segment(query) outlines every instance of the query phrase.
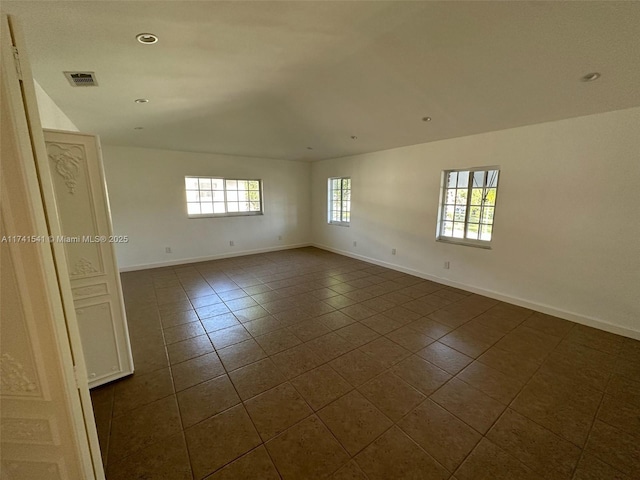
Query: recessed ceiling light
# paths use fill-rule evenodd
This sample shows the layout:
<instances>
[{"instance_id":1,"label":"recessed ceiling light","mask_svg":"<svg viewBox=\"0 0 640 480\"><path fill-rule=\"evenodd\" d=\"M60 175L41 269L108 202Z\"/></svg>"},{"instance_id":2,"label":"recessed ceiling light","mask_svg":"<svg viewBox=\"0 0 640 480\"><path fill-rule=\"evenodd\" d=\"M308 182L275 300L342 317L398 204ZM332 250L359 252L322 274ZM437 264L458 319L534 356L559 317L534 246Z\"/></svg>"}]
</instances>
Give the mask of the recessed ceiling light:
<instances>
[{"instance_id":1,"label":"recessed ceiling light","mask_svg":"<svg viewBox=\"0 0 640 480\"><path fill-rule=\"evenodd\" d=\"M427 122L433 121L432 120L432 118L428 116L426 116L422 118L422 121Z\"/></svg>"},{"instance_id":2,"label":"recessed ceiling light","mask_svg":"<svg viewBox=\"0 0 640 480\"><path fill-rule=\"evenodd\" d=\"M134 127L134 130L141 130L145 127L143 127L137 126L139 127Z\"/></svg>"},{"instance_id":3,"label":"recessed ceiling light","mask_svg":"<svg viewBox=\"0 0 640 480\"><path fill-rule=\"evenodd\" d=\"M141 33L136 36L136 38L140 43L145 44L154 44L158 42L158 38L156 35L149 33Z\"/></svg>"},{"instance_id":4,"label":"recessed ceiling light","mask_svg":"<svg viewBox=\"0 0 640 480\"><path fill-rule=\"evenodd\" d=\"M305 148L309 149L307 150L313 150L313 148L309 146Z\"/></svg>"},{"instance_id":5,"label":"recessed ceiling light","mask_svg":"<svg viewBox=\"0 0 640 480\"><path fill-rule=\"evenodd\" d=\"M583 76L581 79L584 82L589 82L594 81L601 77L601 74L598 72L593 72Z\"/></svg>"},{"instance_id":6,"label":"recessed ceiling light","mask_svg":"<svg viewBox=\"0 0 640 480\"><path fill-rule=\"evenodd\" d=\"M135 103L140 104L148 103L149 101L148 99L144 98L139 98L134 100Z\"/></svg>"},{"instance_id":7,"label":"recessed ceiling light","mask_svg":"<svg viewBox=\"0 0 640 480\"><path fill-rule=\"evenodd\" d=\"M353 134L350 138L353 140L357 140L358 137L354 135Z\"/></svg>"}]
</instances>

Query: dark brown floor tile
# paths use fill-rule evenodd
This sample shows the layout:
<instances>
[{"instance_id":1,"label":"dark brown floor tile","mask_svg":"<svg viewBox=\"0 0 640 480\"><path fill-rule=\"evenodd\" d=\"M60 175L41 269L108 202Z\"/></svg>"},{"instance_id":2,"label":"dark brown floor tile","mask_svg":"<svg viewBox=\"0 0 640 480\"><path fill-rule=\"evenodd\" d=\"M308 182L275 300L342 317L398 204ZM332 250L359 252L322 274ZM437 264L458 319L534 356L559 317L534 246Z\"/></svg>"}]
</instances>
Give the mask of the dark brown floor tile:
<instances>
[{"instance_id":1,"label":"dark brown floor tile","mask_svg":"<svg viewBox=\"0 0 640 480\"><path fill-rule=\"evenodd\" d=\"M165 342L167 345L188 339L199 335L203 335L206 333L200 321L196 321L167 328L164 329L164 334Z\"/></svg>"},{"instance_id":2,"label":"dark brown floor tile","mask_svg":"<svg viewBox=\"0 0 640 480\"><path fill-rule=\"evenodd\" d=\"M420 350L435 341L433 338L427 336L417 332L408 326L405 326L386 334L386 337L408 350L414 353Z\"/></svg>"},{"instance_id":3,"label":"dark brown floor tile","mask_svg":"<svg viewBox=\"0 0 640 480\"><path fill-rule=\"evenodd\" d=\"M630 480L632 478L620 472L589 453L585 453L578 464L574 475L573 480Z\"/></svg>"},{"instance_id":4,"label":"dark brown floor tile","mask_svg":"<svg viewBox=\"0 0 640 480\"><path fill-rule=\"evenodd\" d=\"M325 362L332 360L356 348L355 346L342 337L333 332L332 332L309 341L305 344L317 355Z\"/></svg>"},{"instance_id":5,"label":"dark brown floor tile","mask_svg":"<svg viewBox=\"0 0 640 480\"><path fill-rule=\"evenodd\" d=\"M408 327L417 332L426 336L436 339L440 338L453 330L453 328L443 324L429 317L423 317L411 322L407 324Z\"/></svg>"},{"instance_id":6,"label":"dark brown floor tile","mask_svg":"<svg viewBox=\"0 0 640 480\"><path fill-rule=\"evenodd\" d=\"M355 304L341 309L340 311L355 320L362 320L366 318L370 317L378 313L374 310L370 308L366 307L361 304Z\"/></svg>"},{"instance_id":7,"label":"dark brown floor tile","mask_svg":"<svg viewBox=\"0 0 640 480\"><path fill-rule=\"evenodd\" d=\"M377 333L383 335L388 333L401 327L402 325L401 323L397 322L382 314L377 314L361 321L360 323L371 329Z\"/></svg>"},{"instance_id":8,"label":"dark brown floor tile","mask_svg":"<svg viewBox=\"0 0 640 480\"><path fill-rule=\"evenodd\" d=\"M248 332L255 338L255 337L276 331L285 327L279 320L274 317L269 315L261 318L243 323L243 325Z\"/></svg>"},{"instance_id":9,"label":"dark brown floor tile","mask_svg":"<svg viewBox=\"0 0 640 480\"><path fill-rule=\"evenodd\" d=\"M359 391L383 413L393 421L397 422L412 409L426 399L424 395L391 372L387 371L369 381L358 388Z\"/></svg>"},{"instance_id":10,"label":"dark brown floor tile","mask_svg":"<svg viewBox=\"0 0 640 480\"><path fill-rule=\"evenodd\" d=\"M640 379L640 362L629 361L621 357L616 360L616 363L613 369L614 373L616 373L627 378L635 380Z\"/></svg>"},{"instance_id":11,"label":"dark brown floor tile","mask_svg":"<svg viewBox=\"0 0 640 480\"><path fill-rule=\"evenodd\" d=\"M381 362L357 350L354 350L343 355L330 362L331 367L333 368L352 385L356 387L364 383L378 374L385 370L386 367Z\"/></svg>"},{"instance_id":12,"label":"dark brown floor tile","mask_svg":"<svg viewBox=\"0 0 640 480\"><path fill-rule=\"evenodd\" d=\"M284 376L276 366L271 359L266 358L231 372L230 371L229 375L239 394L242 399L246 400L274 387L282 383L286 380Z\"/></svg>"},{"instance_id":13,"label":"dark brown floor tile","mask_svg":"<svg viewBox=\"0 0 640 480\"><path fill-rule=\"evenodd\" d=\"M553 316L535 312L524 321L523 326L537 330L547 334L562 338L568 334L575 325L575 323Z\"/></svg>"},{"instance_id":14,"label":"dark brown floor tile","mask_svg":"<svg viewBox=\"0 0 640 480\"><path fill-rule=\"evenodd\" d=\"M245 323L267 317L269 316L269 312L263 308L259 305L255 305L250 307L233 311L233 313L238 320L242 323Z\"/></svg>"},{"instance_id":15,"label":"dark brown floor tile","mask_svg":"<svg viewBox=\"0 0 640 480\"><path fill-rule=\"evenodd\" d=\"M109 445L109 462L116 462L152 444L177 433L181 430L180 417L175 396L172 395L149 404L132 410L121 416L112 419L111 435Z\"/></svg>"},{"instance_id":16,"label":"dark brown floor tile","mask_svg":"<svg viewBox=\"0 0 640 480\"><path fill-rule=\"evenodd\" d=\"M339 470L330 477L331 480L367 480L367 478L362 471L358 466L356 462L352 460Z\"/></svg>"},{"instance_id":17,"label":"dark brown floor tile","mask_svg":"<svg viewBox=\"0 0 640 480\"><path fill-rule=\"evenodd\" d=\"M219 330L208 334L215 349L219 350L232 345L251 339L252 337L246 329L241 325L231 327Z\"/></svg>"},{"instance_id":18,"label":"dark brown floor tile","mask_svg":"<svg viewBox=\"0 0 640 480\"><path fill-rule=\"evenodd\" d=\"M509 376L516 378L521 381L526 382L535 372L540 367L536 363L523 358L516 353L505 351L495 346L488 350L478 358L478 361L503 373Z\"/></svg>"},{"instance_id":19,"label":"dark brown floor tile","mask_svg":"<svg viewBox=\"0 0 640 480\"><path fill-rule=\"evenodd\" d=\"M348 392L353 388L352 386L330 367L329 365L325 364L292 379L291 382L298 391L312 408L316 411Z\"/></svg>"},{"instance_id":20,"label":"dark brown floor tile","mask_svg":"<svg viewBox=\"0 0 640 480\"><path fill-rule=\"evenodd\" d=\"M583 385L571 385L563 381L562 377L553 376L543 373L538 373L531 379L511 405L512 409L550 430L556 434L582 448L584 445L602 398L602 392Z\"/></svg>"},{"instance_id":21,"label":"dark brown floor tile","mask_svg":"<svg viewBox=\"0 0 640 480\"><path fill-rule=\"evenodd\" d=\"M256 447L261 443L260 438L243 406L239 405L195 425L185 430L185 434L194 476L196 479L200 479L211 473Z\"/></svg>"},{"instance_id":22,"label":"dark brown floor tile","mask_svg":"<svg viewBox=\"0 0 640 480\"><path fill-rule=\"evenodd\" d=\"M417 352L417 355L453 375L457 374L461 370L474 360L473 359L439 342L434 342L423 349Z\"/></svg>"},{"instance_id":23,"label":"dark brown floor tile","mask_svg":"<svg viewBox=\"0 0 640 480\"><path fill-rule=\"evenodd\" d=\"M307 417L313 413L311 409L297 391L290 383L286 382L279 385L246 401L245 406L257 429L260 435L265 442Z\"/></svg>"},{"instance_id":24,"label":"dark brown floor tile","mask_svg":"<svg viewBox=\"0 0 640 480\"><path fill-rule=\"evenodd\" d=\"M515 329L503 337L503 338L494 345L502 350L517 354L522 358L538 364L542 363L544 360L560 341L560 337L556 337L528 327L520 326Z\"/></svg>"},{"instance_id":25,"label":"dark brown floor tile","mask_svg":"<svg viewBox=\"0 0 640 480\"><path fill-rule=\"evenodd\" d=\"M176 343L167 346L170 361L172 365L209 353L213 352L214 349L207 335L203 335L196 337Z\"/></svg>"},{"instance_id":26,"label":"dark brown floor tile","mask_svg":"<svg viewBox=\"0 0 640 480\"><path fill-rule=\"evenodd\" d=\"M475 480L479 479L504 480L542 480L543 477L534 472L514 457L484 437L456 472L456 478L460 480Z\"/></svg>"},{"instance_id":27,"label":"dark brown floor tile","mask_svg":"<svg viewBox=\"0 0 640 480\"><path fill-rule=\"evenodd\" d=\"M359 350L383 363L385 366L389 367L397 363L403 359L411 355L412 352L409 351L385 337L379 337L379 338L360 347Z\"/></svg>"},{"instance_id":28,"label":"dark brown floor tile","mask_svg":"<svg viewBox=\"0 0 640 480\"><path fill-rule=\"evenodd\" d=\"M621 349L619 354L624 359L638 363L640 363L640 340L637 340L629 338L625 338Z\"/></svg>"},{"instance_id":29,"label":"dark brown floor tile","mask_svg":"<svg viewBox=\"0 0 640 480\"><path fill-rule=\"evenodd\" d=\"M318 416L332 432L351 456L356 454L394 424L360 393L354 390L331 403L318 412Z\"/></svg>"},{"instance_id":30,"label":"dark brown floor tile","mask_svg":"<svg viewBox=\"0 0 640 480\"><path fill-rule=\"evenodd\" d=\"M294 334L285 329L281 329L255 338L258 343L268 355L273 355L302 343Z\"/></svg>"},{"instance_id":31,"label":"dark brown floor tile","mask_svg":"<svg viewBox=\"0 0 640 480\"><path fill-rule=\"evenodd\" d=\"M280 474L284 480L311 480L327 477L336 471L350 459L348 455L321 421L314 415L288 429L288 430L266 443L266 447Z\"/></svg>"},{"instance_id":32,"label":"dark brown floor tile","mask_svg":"<svg viewBox=\"0 0 640 480\"><path fill-rule=\"evenodd\" d=\"M606 393L614 397L619 400L639 406L640 406L640 381L636 381L630 378L616 374L612 375L606 388Z\"/></svg>"},{"instance_id":33,"label":"dark brown floor tile","mask_svg":"<svg viewBox=\"0 0 640 480\"><path fill-rule=\"evenodd\" d=\"M624 341L624 337L600 330L582 325L576 325L566 337L568 341L580 344L613 355L617 355L622 349Z\"/></svg>"},{"instance_id":34,"label":"dark brown floor tile","mask_svg":"<svg viewBox=\"0 0 640 480\"><path fill-rule=\"evenodd\" d=\"M354 304L358 302L343 295L339 294L323 300L328 304L337 309L341 309Z\"/></svg>"},{"instance_id":35,"label":"dark brown floor tile","mask_svg":"<svg viewBox=\"0 0 640 480\"><path fill-rule=\"evenodd\" d=\"M336 330L335 333L357 347L372 341L381 336L374 331L358 322L357 322Z\"/></svg>"},{"instance_id":36,"label":"dark brown floor tile","mask_svg":"<svg viewBox=\"0 0 640 480\"><path fill-rule=\"evenodd\" d=\"M369 446L356 457L356 461L370 480L408 479L423 480L447 480L450 475L446 469L425 452L397 427L393 427Z\"/></svg>"},{"instance_id":37,"label":"dark brown floor tile","mask_svg":"<svg viewBox=\"0 0 640 480\"><path fill-rule=\"evenodd\" d=\"M574 469L580 457L581 450L571 443L559 437L543 427L527 419L513 410L508 409L501 417L487 435L487 438L497 445L510 453L536 472L551 480L560 479L570 479Z\"/></svg>"},{"instance_id":38,"label":"dark brown floor tile","mask_svg":"<svg viewBox=\"0 0 640 480\"><path fill-rule=\"evenodd\" d=\"M169 366L169 361L167 353L167 348L163 345L154 343L150 344L146 344L142 343L140 346L132 347L132 351L134 360L134 365L136 373L141 374L152 372Z\"/></svg>"},{"instance_id":39,"label":"dark brown floor tile","mask_svg":"<svg viewBox=\"0 0 640 480\"><path fill-rule=\"evenodd\" d=\"M115 417L122 415L136 408L150 403L173 394L174 392L170 368L166 368L143 374L135 374L120 380L114 384L113 415Z\"/></svg>"},{"instance_id":40,"label":"dark brown floor tile","mask_svg":"<svg viewBox=\"0 0 640 480\"><path fill-rule=\"evenodd\" d=\"M225 368L228 372L265 358L266 354L253 338L224 348L218 351L218 354Z\"/></svg>"},{"instance_id":41,"label":"dark brown floor tile","mask_svg":"<svg viewBox=\"0 0 640 480\"><path fill-rule=\"evenodd\" d=\"M223 303L219 303L217 304L204 306L196 309L196 313L200 319L203 319L219 315L225 314L230 312L229 308Z\"/></svg>"},{"instance_id":42,"label":"dark brown floor tile","mask_svg":"<svg viewBox=\"0 0 640 480\"><path fill-rule=\"evenodd\" d=\"M168 328L179 325L193 322L199 320L199 318L194 310L189 308L189 309L182 311L178 311L165 313L161 313L160 316L163 329L164 328Z\"/></svg>"},{"instance_id":43,"label":"dark brown floor tile","mask_svg":"<svg viewBox=\"0 0 640 480\"><path fill-rule=\"evenodd\" d=\"M192 480L192 473L185 441L182 432L173 436L164 439L140 450L135 454L117 462L108 463L107 474L109 480L127 480L143 478L162 480Z\"/></svg>"},{"instance_id":44,"label":"dark brown floor tile","mask_svg":"<svg viewBox=\"0 0 640 480\"><path fill-rule=\"evenodd\" d=\"M455 470L479 441L482 437L477 432L435 403L430 400L426 400L402 419L397 425L428 453L451 472Z\"/></svg>"},{"instance_id":45,"label":"dark brown floor tile","mask_svg":"<svg viewBox=\"0 0 640 480\"><path fill-rule=\"evenodd\" d=\"M335 311L318 317L318 320L331 330L337 330L353 323L357 321L344 313L340 311Z\"/></svg>"},{"instance_id":46,"label":"dark brown floor tile","mask_svg":"<svg viewBox=\"0 0 640 480\"><path fill-rule=\"evenodd\" d=\"M306 345L308 344L302 344L274 355L271 358L278 368L285 376L287 379L291 379L322 364L323 360Z\"/></svg>"},{"instance_id":47,"label":"dark brown floor tile","mask_svg":"<svg viewBox=\"0 0 640 480\"><path fill-rule=\"evenodd\" d=\"M279 480L280 477L264 446L260 446L253 450L209 476L204 480Z\"/></svg>"},{"instance_id":48,"label":"dark brown floor tile","mask_svg":"<svg viewBox=\"0 0 640 480\"><path fill-rule=\"evenodd\" d=\"M176 392L180 391L223 374L225 371L216 353L212 352L172 366L171 371Z\"/></svg>"},{"instance_id":49,"label":"dark brown floor tile","mask_svg":"<svg viewBox=\"0 0 640 480\"><path fill-rule=\"evenodd\" d=\"M332 331L317 318L314 318L288 327L288 331L293 334L303 342L306 342L326 334Z\"/></svg>"},{"instance_id":50,"label":"dark brown floor tile","mask_svg":"<svg viewBox=\"0 0 640 480\"><path fill-rule=\"evenodd\" d=\"M385 311L382 315L389 318L402 326L410 323L422 317L420 314L403 307L401 304L397 306Z\"/></svg>"},{"instance_id":51,"label":"dark brown floor tile","mask_svg":"<svg viewBox=\"0 0 640 480\"><path fill-rule=\"evenodd\" d=\"M633 478L640 476L640 443L637 437L628 434L614 427L597 420L595 421L591 432L585 450L610 465L614 465L619 470Z\"/></svg>"},{"instance_id":52,"label":"dark brown floor tile","mask_svg":"<svg viewBox=\"0 0 640 480\"><path fill-rule=\"evenodd\" d=\"M475 361L468 366L455 377L460 379L507 406L512 401L525 384L525 382L509 376L501 372L479 362Z\"/></svg>"},{"instance_id":53,"label":"dark brown floor tile","mask_svg":"<svg viewBox=\"0 0 640 480\"><path fill-rule=\"evenodd\" d=\"M627 433L636 436L640 440L640 405L623 401L609 395L605 395L601 406L598 412L598 419Z\"/></svg>"},{"instance_id":54,"label":"dark brown floor tile","mask_svg":"<svg viewBox=\"0 0 640 480\"><path fill-rule=\"evenodd\" d=\"M227 313L219 315L202 319L201 322L206 332L210 333L233 327L236 327L240 325L239 320L231 313Z\"/></svg>"},{"instance_id":55,"label":"dark brown floor tile","mask_svg":"<svg viewBox=\"0 0 640 480\"><path fill-rule=\"evenodd\" d=\"M178 393L177 397L183 425L185 429L199 422L217 414L239 403L240 399L226 374L215 378L202 383Z\"/></svg>"},{"instance_id":56,"label":"dark brown floor tile","mask_svg":"<svg viewBox=\"0 0 640 480\"><path fill-rule=\"evenodd\" d=\"M217 294L212 294L211 295L201 296L191 299L191 302L194 308L198 308L210 305L212 305L223 302L222 301Z\"/></svg>"},{"instance_id":57,"label":"dark brown floor tile","mask_svg":"<svg viewBox=\"0 0 640 480\"><path fill-rule=\"evenodd\" d=\"M413 355L400 362L392 368L393 373L405 381L425 395L430 395L451 378L450 374L415 355Z\"/></svg>"},{"instance_id":58,"label":"dark brown floor tile","mask_svg":"<svg viewBox=\"0 0 640 480\"><path fill-rule=\"evenodd\" d=\"M491 344L490 343L486 343L474 337L471 333L463 331L462 328L455 330L439 339L439 342L448 346L470 357L476 358L490 348Z\"/></svg>"},{"instance_id":59,"label":"dark brown floor tile","mask_svg":"<svg viewBox=\"0 0 640 480\"><path fill-rule=\"evenodd\" d=\"M489 397L480 391L456 378L452 379L431 396L432 401L433 400L484 435L504 410L506 406Z\"/></svg>"}]
</instances>

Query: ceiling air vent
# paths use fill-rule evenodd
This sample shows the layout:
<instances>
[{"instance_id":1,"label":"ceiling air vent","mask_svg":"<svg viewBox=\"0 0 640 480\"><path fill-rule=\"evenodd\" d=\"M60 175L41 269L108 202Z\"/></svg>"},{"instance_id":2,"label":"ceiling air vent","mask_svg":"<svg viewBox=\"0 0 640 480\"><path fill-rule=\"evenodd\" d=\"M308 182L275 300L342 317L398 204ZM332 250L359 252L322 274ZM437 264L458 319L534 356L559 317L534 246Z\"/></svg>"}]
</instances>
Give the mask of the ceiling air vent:
<instances>
[{"instance_id":1,"label":"ceiling air vent","mask_svg":"<svg viewBox=\"0 0 640 480\"><path fill-rule=\"evenodd\" d=\"M65 76L70 83L74 87L81 87L98 86L98 84L94 72L63 72Z\"/></svg>"}]
</instances>

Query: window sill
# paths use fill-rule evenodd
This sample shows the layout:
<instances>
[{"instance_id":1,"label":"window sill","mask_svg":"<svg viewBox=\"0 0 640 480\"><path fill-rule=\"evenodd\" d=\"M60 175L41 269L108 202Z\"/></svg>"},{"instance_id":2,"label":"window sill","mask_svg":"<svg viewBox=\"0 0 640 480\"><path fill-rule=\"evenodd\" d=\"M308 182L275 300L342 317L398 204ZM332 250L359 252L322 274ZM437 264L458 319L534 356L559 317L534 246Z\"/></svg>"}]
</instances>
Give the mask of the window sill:
<instances>
[{"instance_id":1,"label":"window sill","mask_svg":"<svg viewBox=\"0 0 640 480\"><path fill-rule=\"evenodd\" d=\"M236 213L214 214L210 214L188 215L189 220L190 219L211 218L230 217L254 216L264 215L264 212L245 212L241 213Z\"/></svg>"},{"instance_id":2,"label":"window sill","mask_svg":"<svg viewBox=\"0 0 640 480\"><path fill-rule=\"evenodd\" d=\"M487 250L491 250L492 248L489 242L483 241L476 241L465 239L461 239L445 237L437 237L435 241L439 242L458 245L479 248Z\"/></svg>"},{"instance_id":3,"label":"window sill","mask_svg":"<svg viewBox=\"0 0 640 480\"><path fill-rule=\"evenodd\" d=\"M340 222L328 222L328 225L338 226L345 227L349 227L350 225L350 223Z\"/></svg>"}]
</instances>

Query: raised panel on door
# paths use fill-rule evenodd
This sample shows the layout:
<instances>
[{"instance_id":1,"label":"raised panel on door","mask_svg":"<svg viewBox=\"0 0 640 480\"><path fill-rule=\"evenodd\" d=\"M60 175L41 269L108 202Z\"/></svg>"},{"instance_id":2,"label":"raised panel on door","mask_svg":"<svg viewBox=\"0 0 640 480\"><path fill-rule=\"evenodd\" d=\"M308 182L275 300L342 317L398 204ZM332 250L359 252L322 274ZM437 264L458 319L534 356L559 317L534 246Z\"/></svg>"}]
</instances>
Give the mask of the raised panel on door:
<instances>
[{"instance_id":1,"label":"raised panel on door","mask_svg":"<svg viewBox=\"0 0 640 480\"><path fill-rule=\"evenodd\" d=\"M52 179L56 208L63 236L58 241L64 242L67 264L87 369L89 386L93 387L132 374L133 367L119 276L113 246L111 242L112 232L109 206L97 137L86 134L45 130L45 142Z\"/></svg>"}]
</instances>

